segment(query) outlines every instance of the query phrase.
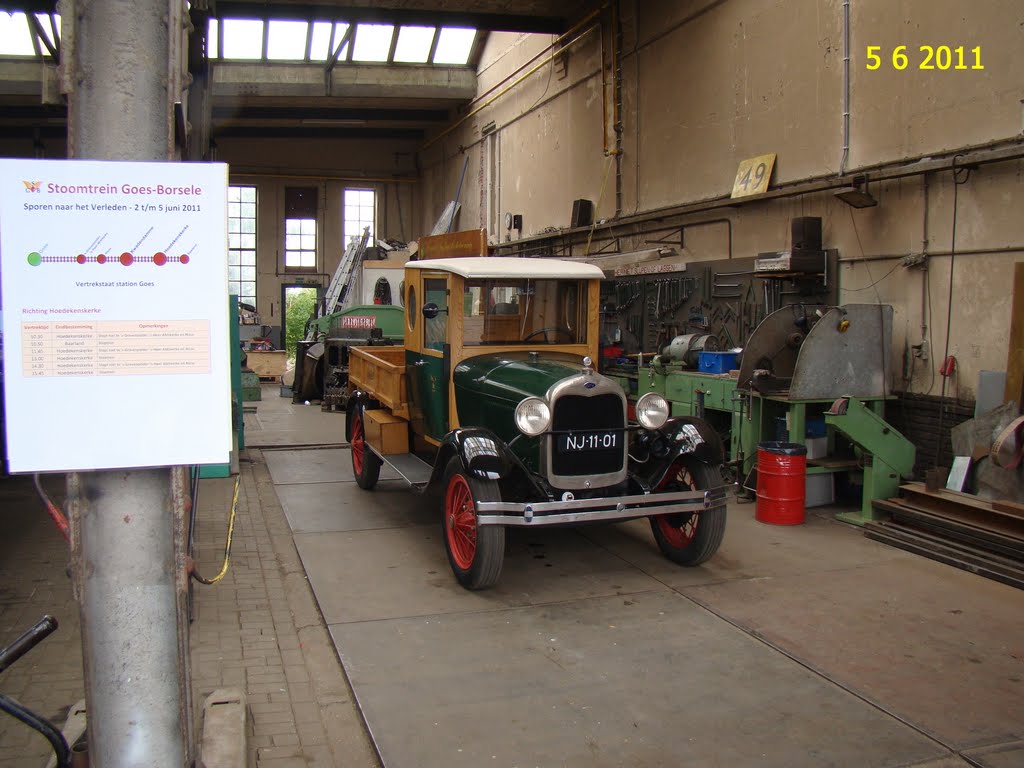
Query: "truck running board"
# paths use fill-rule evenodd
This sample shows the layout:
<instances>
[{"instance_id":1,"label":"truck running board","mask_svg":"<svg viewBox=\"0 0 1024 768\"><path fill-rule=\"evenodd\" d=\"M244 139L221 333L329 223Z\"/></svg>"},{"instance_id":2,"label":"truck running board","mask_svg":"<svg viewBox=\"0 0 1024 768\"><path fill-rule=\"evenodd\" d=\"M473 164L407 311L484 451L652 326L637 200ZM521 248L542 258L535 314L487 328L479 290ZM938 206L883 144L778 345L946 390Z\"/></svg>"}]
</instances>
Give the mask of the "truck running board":
<instances>
[{"instance_id":1,"label":"truck running board","mask_svg":"<svg viewBox=\"0 0 1024 768\"><path fill-rule=\"evenodd\" d=\"M429 482L433 469L431 465L411 453L382 456L382 460L396 471L414 489L418 491L423 490Z\"/></svg>"}]
</instances>

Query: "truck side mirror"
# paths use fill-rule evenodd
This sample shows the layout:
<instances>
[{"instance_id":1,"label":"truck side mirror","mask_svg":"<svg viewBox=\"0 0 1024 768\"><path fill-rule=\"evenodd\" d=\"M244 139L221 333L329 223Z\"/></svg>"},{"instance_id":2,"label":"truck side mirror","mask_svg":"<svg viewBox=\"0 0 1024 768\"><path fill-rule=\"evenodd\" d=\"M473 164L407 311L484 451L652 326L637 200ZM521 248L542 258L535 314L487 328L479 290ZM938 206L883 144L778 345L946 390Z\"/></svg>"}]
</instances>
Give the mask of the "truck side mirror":
<instances>
[{"instance_id":1,"label":"truck side mirror","mask_svg":"<svg viewBox=\"0 0 1024 768\"><path fill-rule=\"evenodd\" d=\"M431 302L424 305L421 310L424 317L429 320L436 318L441 312L446 312L449 310L439 308L437 304L433 302Z\"/></svg>"}]
</instances>

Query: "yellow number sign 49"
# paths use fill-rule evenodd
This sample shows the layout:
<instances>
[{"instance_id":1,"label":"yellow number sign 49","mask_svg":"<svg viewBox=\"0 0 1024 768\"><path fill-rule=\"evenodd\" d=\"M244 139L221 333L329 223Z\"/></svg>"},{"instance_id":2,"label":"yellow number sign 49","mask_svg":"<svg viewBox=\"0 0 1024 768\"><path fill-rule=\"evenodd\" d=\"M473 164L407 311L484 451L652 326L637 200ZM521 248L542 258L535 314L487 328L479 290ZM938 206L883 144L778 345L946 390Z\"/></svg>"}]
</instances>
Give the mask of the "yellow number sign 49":
<instances>
[{"instance_id":1,"label":"yellow number sign 49","mask_svg":"<svg viewBox=\"0 0 1024 768\"><path fill-rule=\"evenodd\" d=\"M776 157L775 152L741 161L737 171L731 197L736 198L763 193L767 190Z\"/></svg>"}]
</instances>

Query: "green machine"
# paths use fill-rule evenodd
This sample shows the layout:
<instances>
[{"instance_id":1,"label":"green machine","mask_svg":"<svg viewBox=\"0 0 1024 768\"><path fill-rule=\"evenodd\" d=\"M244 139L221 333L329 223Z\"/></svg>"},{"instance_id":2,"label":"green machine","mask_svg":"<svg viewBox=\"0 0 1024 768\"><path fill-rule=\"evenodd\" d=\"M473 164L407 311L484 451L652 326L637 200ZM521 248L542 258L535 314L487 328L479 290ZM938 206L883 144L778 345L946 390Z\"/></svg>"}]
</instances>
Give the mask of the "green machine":
<instances>
[{"instance_id":1,"label":"green machine","mask_svg":"<svg viewBox=\"0 0 1024 768\"><path fill-rule=\"evenodd\" d=\"M901 479L911 474L915 456L915 446L884 420L885 401L890 399L892 307L885 305L790 305L770 314L755 328L742 352L738 375L703 373L686 369L686 359L675 359L670 346L638 372L637 395L656 390L671 403L673 415L690 415L708 419L724 437L731 463L745 487L751 488L759 442L778 440L803 444L808 448L808 487L832 489L832 475L841 474L863 488L860 512L840 513L839 518L857 525L876 517L871 501L895 495Z\"/></svg>"},{"instance_id":2,"label":"green machine","mask_svg":"<svg viewBox=\"0 0 1024 768\"><path fill-rule=\"evenodd\" d=\"M311 318L307 326L305 340L297 343L293 398L294 402L320 400L323 409L344 408L348 398L348 371L349 349L354 346L383 346L402 343L404 336L404 310L400 305L355 305L324 316Z\"/></svg>"}]
</instances>

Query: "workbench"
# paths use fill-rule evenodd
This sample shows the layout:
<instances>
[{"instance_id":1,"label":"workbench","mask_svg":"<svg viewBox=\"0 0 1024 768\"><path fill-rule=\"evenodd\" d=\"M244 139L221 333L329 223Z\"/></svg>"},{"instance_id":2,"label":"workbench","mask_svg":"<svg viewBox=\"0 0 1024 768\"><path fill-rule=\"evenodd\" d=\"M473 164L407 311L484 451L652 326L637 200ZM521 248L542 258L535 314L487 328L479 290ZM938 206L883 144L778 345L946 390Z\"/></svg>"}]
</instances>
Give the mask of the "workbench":
<instances>
[{"instance_id":1,"label":"workbench","mask_svg":"<svg viewBox=\"0 0 1024 768\"><path fill-rule=\"evenodd\" d=\"M681 363L656 358L636 373L636 396L652 391L662 394L670 404L672 415L705 418L726 440L725 448L741 482L750 487L749 477L756 466L758 444L770 441L784 441L812 447L807 425L816 421L826 442L822 454L809 450L806 476L845 474L854 485L863 485L861 512L841 515L841 519L860 524L875 517L871 500L895 495L901 477L910 476L914 458L914 446L883 420L886 401L895 397L888 390L892 309L883 305L849 305L841 307L793 310L787 308L769 316L758 326L744 350L739 370L722 375L687 370ZM813 449L821 448L820 442L814 440Z\"/></svg>"}]
</instances>

